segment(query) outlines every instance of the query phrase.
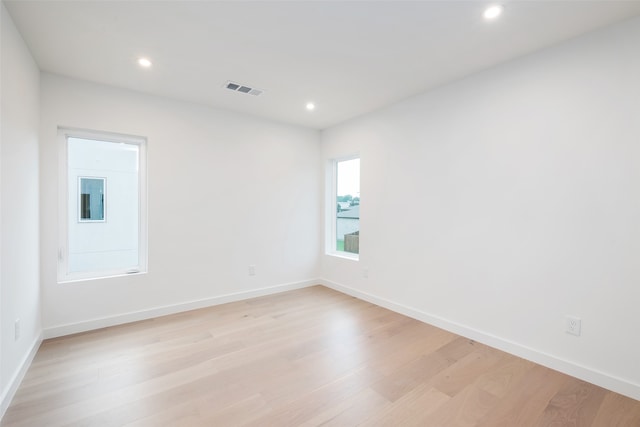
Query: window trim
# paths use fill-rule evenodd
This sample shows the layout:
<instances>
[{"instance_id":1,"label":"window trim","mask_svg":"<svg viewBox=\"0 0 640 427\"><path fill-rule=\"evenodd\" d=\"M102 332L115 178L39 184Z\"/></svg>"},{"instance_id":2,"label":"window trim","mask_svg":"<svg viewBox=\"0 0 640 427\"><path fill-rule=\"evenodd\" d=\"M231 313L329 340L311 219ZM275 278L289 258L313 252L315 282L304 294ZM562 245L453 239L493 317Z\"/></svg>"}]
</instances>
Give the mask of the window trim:
<instances>
[{"instance_id":1,"label":"window trim","mask_svg":"<svg viewBox=\"0 0 640 427\"><path fill-rule=\"evenodd\" d=\"M147 141L146 137L65 127L59 127L57 136L59 149L58 170L58 252L57 273L58 283L64 283L107 278L120 276L144 274L148 273L148 262L147 177ZM68 222L69 218L68 197L70 197L68 190L69 181L68 164L68 138L77 138L134 145L138 146L138 265L132 269L121 269L102 271L80 272L68 272L69 247ZM105 220L107 215L105 209Z\"/></svg>"},{"instance_id":2,"label":"window trim","mask_svg":"<svg viewBox=\"0 0 640 427\"><path fill-rule=\"evenodd\" d=\"M360 254L343 251L338 251L336 246L337 234L337 167L338 163L361 158L360 153L355 153L350 155L332 158L328 162L326 177L326 186L329 190L325 191L327 199L325 204L327 208L325 218L326 218L325 231L325 254L327 255L350 260L359 261Z\"/></svg>"}]
</instances>

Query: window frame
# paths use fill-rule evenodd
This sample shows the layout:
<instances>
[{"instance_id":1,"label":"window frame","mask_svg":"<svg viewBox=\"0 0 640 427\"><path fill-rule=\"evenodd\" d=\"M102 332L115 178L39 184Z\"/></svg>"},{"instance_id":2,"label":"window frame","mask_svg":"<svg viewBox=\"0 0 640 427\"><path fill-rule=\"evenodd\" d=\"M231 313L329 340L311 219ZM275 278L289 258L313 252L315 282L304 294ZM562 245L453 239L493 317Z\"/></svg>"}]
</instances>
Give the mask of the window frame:
<instances>
[{"instance_id":1,"label":"window frame","mask_svg":"<svg viewBox=\"0 0 640 427\"><path fill-rule=\"evenodd\" d=\"M337 195L338 163L351 160L359 159L361 163L361 157L359 153L355 153L350 155L333 158L329 160L327 169L326 180L326 187L329 190L325 192L327 199L325 204L327 208L326 214L325 235L325 254L328 255L351 260L359 261L360 254L343 251L339 251L336 246L337 236ZM360 181L361 173L358 177Z\"/></svg>"},{"instance_id":2,"label":"window frame","mask_svg":"<svg viewBox=\"0 0 640 427\"><path fill-rule=\"evenodd\" d=\"M129 275L147 274L148 270L147 190L147 138L140 136L128 135L109 132L59 127L57 136L59 149L58 174L58 252L57 273L58 283L65 283ZM69 272L69 234L68 223L70 214L77 216L77 212L71 213L68 206L70 197L79 197L69 194L68 138L76 138L123 144L134 145L138 147L138 265L134 268L81 272ZM105 221L107 217L105 200Z\"/></svg>"}]
</instances>

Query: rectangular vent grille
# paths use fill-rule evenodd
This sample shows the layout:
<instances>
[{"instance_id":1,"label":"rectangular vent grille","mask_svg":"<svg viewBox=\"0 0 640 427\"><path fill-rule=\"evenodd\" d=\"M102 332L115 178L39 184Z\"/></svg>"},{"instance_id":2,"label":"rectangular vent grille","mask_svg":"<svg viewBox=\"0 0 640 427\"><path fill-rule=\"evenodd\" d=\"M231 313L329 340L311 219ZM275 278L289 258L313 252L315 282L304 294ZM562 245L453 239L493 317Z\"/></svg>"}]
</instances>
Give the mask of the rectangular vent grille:
<instances>
[{"instance_id":1,"label":"rectangular vent grille","mask_svg":"<svg viewBox=\"0 0 640 427\"><path fill-rule=\"evenodd\" d=\"M245 85L244 85L231 81L227 81L224 87L230 90L247 94L255 96L259 96L265 91Z\"/></svg>"}]
</instances>

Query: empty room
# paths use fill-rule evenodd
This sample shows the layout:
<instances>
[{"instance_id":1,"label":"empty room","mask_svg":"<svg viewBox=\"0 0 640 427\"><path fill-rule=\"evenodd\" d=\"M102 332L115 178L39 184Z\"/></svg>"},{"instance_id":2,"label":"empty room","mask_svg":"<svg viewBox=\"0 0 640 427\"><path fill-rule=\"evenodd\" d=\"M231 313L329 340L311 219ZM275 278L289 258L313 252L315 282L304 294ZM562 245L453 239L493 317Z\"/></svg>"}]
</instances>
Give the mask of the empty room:
<instances>
[{"instance_id":1,"label":"empty room","mask_svg":"<svg viewBox=\"0 0 640 427\"><path fill-rule=\"evenodd\" d=\"M0 254L0 426L416 426L441 427L640 426L640 1L599 0L492 1L312 1L0 0L1 27Z\"/></svg>"}]
</instances>

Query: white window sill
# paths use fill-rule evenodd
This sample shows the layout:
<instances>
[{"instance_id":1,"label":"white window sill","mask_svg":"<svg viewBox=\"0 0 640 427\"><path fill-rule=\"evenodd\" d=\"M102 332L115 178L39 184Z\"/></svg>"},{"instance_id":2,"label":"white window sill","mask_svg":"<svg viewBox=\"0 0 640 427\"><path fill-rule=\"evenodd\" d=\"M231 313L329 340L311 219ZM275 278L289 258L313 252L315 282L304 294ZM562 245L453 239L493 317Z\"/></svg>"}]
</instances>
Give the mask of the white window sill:
<instances>
[{"instance_id":1,"label":"white window sill","mask_svg":"<svg viewBox=\"0 0 640 427\"><path fill-rule=\"evenodd\" d=\"M114 278L128 276L134 276L143 275L147 274L147 271L138 271L129 273L121 272L107 273L99 275L77 275L69 276L62 278L58 280L58 284L62 284L82 282L89 281Z\"/></svg>"},{"instance_id":2,"label":"white window sill","mask_svg":"<svg viewBox=\"0 0 640 427\"><path fill-rule=\"evenodd\" d=\"M326 255L339 258L351 260L355 261L359 261L359 254L354 254L347 252L327 252Z\"/></svg>"}]
</instances>

